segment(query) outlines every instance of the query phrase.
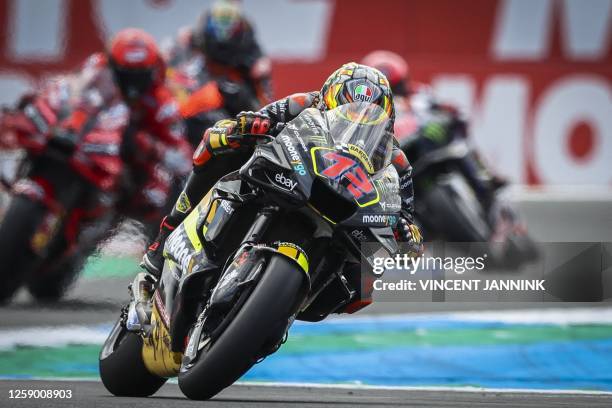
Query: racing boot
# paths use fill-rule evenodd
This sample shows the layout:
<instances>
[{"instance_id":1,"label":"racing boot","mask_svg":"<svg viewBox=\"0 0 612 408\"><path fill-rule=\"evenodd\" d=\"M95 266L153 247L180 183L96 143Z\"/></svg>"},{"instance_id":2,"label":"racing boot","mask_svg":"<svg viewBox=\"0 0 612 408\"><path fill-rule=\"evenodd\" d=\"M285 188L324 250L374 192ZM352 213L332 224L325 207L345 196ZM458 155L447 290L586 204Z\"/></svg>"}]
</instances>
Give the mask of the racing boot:
<instances>
[{"instance_id":1,"label":"racing boot","mask_svg":"<svg viewBox=\"0 0 612 408\"><path fill-rule=\"evenodd\" d=\"M151 328L151 324L152 298L157 282L151 274L142 272L135 277L133 282L128 286L130 294L131 300L127 308L123 310L124 316L124 325L128 331L148 334Z\"/></svg>"},{"instance_id":2,"label":"racing boot","mask_svg":"<svg viewBox=\"0 0 612 408\"><path fill-rule=\"evenodd\" d=\"M156 279L160 278L164 262L163 251L164 245L168 237L176 227L169 224L165 216L161 223L159 232L155 240L148 248L142 259L140 266L152 275Z\"/></svg>"}]
</instances>

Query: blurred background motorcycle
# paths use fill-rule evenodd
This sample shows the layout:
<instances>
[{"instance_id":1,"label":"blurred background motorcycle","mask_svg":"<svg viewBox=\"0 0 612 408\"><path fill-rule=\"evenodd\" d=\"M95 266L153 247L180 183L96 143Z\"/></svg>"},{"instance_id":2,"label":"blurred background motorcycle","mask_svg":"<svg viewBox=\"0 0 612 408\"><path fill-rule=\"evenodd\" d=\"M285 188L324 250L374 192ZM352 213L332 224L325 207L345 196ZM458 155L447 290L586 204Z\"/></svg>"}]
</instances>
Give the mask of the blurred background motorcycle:
<instances>
[{"instance_id":1,"label":"blurred background motorcycle","mask_svg":"<svg viewBox=\"0 0 612 408\"><path fill-rule=\"evenodd\" d=\"M0 262L3 266L0 275L0 302L7 302L21 285L25 285L35 298L42 301L54 301L60 299L99 244L112 236L115 228L126 215L138 218L145 223L145 233L154 234L159 214L136 202L137 193L146 183L148 188L169 191L173 173L161 162L150 160L149 155L141 150L142 160L126 160L126 146L136 143L140 146L148 145L152 151L160 148L151 142L149 135L131 126L128 109L119 99L106 103L82 103L88 91L81 74L52 79L35 95L25 95L13 110L5 109L2 119L2 134L11 147L21 149L22 154L15 160L12 179L4 175L3 184L10 197L0 227ZM81 131L75 132L72 125L75 117L83 117Z\"/></svg>"}]
</instances>

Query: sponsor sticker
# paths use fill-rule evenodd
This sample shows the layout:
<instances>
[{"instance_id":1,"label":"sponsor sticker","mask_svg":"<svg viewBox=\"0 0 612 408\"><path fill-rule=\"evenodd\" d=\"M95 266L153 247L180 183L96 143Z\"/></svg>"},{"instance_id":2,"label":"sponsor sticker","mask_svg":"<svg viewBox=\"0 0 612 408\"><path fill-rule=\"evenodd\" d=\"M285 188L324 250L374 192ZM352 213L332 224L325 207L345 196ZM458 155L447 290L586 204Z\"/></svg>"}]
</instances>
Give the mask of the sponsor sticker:
<instances>
[{"instance_id":1,"label":"sponsor sticker","mask_svg":"<svg viewBox=\"0 0 612 408\"><path fill-rule=\"evenodd\" d=\"M378 224L395 225L397 221L397 217L392 215L376 214L367 214L362 216L362 222L366 224Z\"/></svg>"},{"instance_id":2,"label":"sponsor sticker","mask_svg":"<svg viewBox=\"0 0 612 408\"><path fill-rule=\"evenodd\" d=\"M183 190L179 196L179 197L176 204L176 210L182 213L188 213L191 209L191 204L187 195Z\"/></svg>"},{"instance_id":3,"label":"sponsor sticker","mask_svg":"<svg viewBox=\"0 0 612 408\"><path fill-rule=\"evenodd\" d=\"M353 98L355 101L368 102L372 100L373 94L372 90L367 86L365 85L359 85L355 88Z\"/></svg>"},{"instance_id":4,"label":"sponsor sticker","mask_svg":"<svg viewBox=\"0 0 612 408\"><path fill-rule=\"evenodd\" d=\"M290 178L286 176L282 173L276 173L273 180L283 188L290 190L288 191L293 191L297 185L298 183Z\"/></svg>"},{"instance_id":5,"label":"sponsor sticker","mask_svg":"<svg viewBox=\"0 0 612 408\"><path fill-rule=\"evenodd\" d=\"M166 243L165 248L167 254L177 262L183 272L188 271L193 257L193 250L187 241L186 236L182 228L173 232Z\"/></svg>"},{"instance_id":6,"label":"sponsor sticker","mask_svg":"<svg viewBox=\"0 0 612 408\"><path fill-rule=\"evenodd\" d=\"M301 158L290 137L286 135L282 135L281 140L284 145L289 153L292 165L294 170L299 174L303 176L307 174L304 166L301 160Z\"/></svg>"},{"instance_id":7,"label":"sponsor sticker","mask_svg":"<svg viewBox=\"0 0 612 408\"><path fill-rule=\"evenodd\" d=\"M351 236L357 240L360 241L366 241L367 239L367 237L363 230L358 229L351 231Z\"/></svg>"},{"instance_id":8,"label":"sponsor sticker","mask_svg":"<svg viewBox=\"0 0 612 408\"><path fill-rule=\"evenodd\" d=\"M229 215L231 215L234 211L234 209L229 201L225 200L221 200L221 204L220 205L223 210Z\"/></svg>"},{"instance_id":9,"label":"sponsor sticker","mask_svg":"<svg viewBox=\"0 0 612 408\"><path fill-rule=\"evenodd\" d=\"M359 161L363 164L366 169L367 173L374 174L374 167L370 159L365 151L360 147L356 145L352 144L348 144L348 152L355 157L359 159Z\"/></svg>"},{"instance_id":10,"label":"sponsor sticker","mask_svg":"<svg viewBox=\"0 0 612 408\"><path fill-rule=\"evenodd\" d=\"M399 211L401 208L401 203L397 202L380 202L381 207L386 211Z\"/></svg>"}]
</instances>

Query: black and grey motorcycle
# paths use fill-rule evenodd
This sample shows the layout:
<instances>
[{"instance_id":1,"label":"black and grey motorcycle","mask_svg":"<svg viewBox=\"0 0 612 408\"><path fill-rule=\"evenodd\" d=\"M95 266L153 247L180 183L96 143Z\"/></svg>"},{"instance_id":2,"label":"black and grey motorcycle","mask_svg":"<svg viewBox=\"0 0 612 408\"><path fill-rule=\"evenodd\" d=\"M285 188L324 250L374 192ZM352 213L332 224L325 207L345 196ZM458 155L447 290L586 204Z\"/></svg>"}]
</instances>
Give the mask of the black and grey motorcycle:
<instances>
[{"instance_id":1,"label":"black and grey motorcycle","mask_svg":"<svg viewBox=\"0 0 612 408\"><path fill-rule=\"evenodd\" d=\"M425 235L430 240L441 240L453 243L486 243L489 247L489 266L514 269L539 257L539 251L536 244L529 235L525 224L507 200L503 198L494 182L490 180L472 182L469 177L477 177L482 167L464 137L432 139L418 133L402 138L400 145L413 166L413 183L417 200L415 204L415 212ZM475 183L488 189L483 194L476 194ZM466 248L463 244L458 247Z\"/></svg>"},{"instance_id":2,"label":"black and grey motorcycle","mask_svg":"<svg viewBox=\"0 0 612 408\"><path fill-rule=\"evenodd\" d=\"M156 392L169 377L177 376L181 391L191 399L208 399L233 383L255 364L276 351L283 344L293 320L319 321L360 301L361 288L352 274L359 273L360 262L372 264L374 256L388 256L399 252L392 230L399 217L400 204L398 176L390 161L393 138L386 130L390 120L379 106L364 102L345 105L324 113L316 109L307 109L285 127L270 143L258 145L251 158L241 169L222 178L170 236L163 249L166 259L159 283L141 273L131 286L132 300L123 310L100 353L100 372L103 383L112 394L120 396L147 396ZM360 245L367 241L374 245Z\"/></svg>"}]
</instances>

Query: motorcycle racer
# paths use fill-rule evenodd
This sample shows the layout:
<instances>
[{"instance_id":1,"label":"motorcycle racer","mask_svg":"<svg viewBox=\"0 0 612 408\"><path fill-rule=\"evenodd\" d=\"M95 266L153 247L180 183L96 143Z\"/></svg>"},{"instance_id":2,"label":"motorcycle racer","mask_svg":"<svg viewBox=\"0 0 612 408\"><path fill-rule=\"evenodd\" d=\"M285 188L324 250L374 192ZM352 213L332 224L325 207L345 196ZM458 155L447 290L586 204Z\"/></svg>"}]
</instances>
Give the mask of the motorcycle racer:
<instances>
[{"instance_id":1,"label":"motorcycle racer","mask_svg":"<svg viewBox=\"0 0 612 408\"><path fill-rule=\"evenodd\" d=\"M188 136L194 147L198 145L204 130L223 118L235 115L244 110L255 110L272 101L270 80L271 62L263 53L258 43L252 26L236 3L224 1L213 4L209 10L202 14L193 28L184 28L180 30L176 40L166 51L166 57L170 66L168 72L169 82L180 103L180 111L186 122Z\"/></svg>"},{"instance_id":2,"label":"motorcycle racer","mask_svg":"<svg viewBox=\"0 0 612 408\"><path fill-rule=\"evenodd\" d=\"M253 153L253 144L267 140L256 135L275 135L279 133L282 126L296 117L305 109L315 107L323 111L330 110L342 105L357 101L369 102L381 106L393 125L394 109L392 96L388 81L380 71L364 65L349 63L336 70L327 80L320 91L294 94L270 104L257 112L242 112L233 119L225 119L218 122L206 131L193 157L193 170L184 189L171 213L163 219L158 236L148 249L143 259L142 266L155 277L159 277L163 263L163 246L169 235L221 176L239 168ZM420 252L422 238L413 218L413 198L411 174L411 167L403 152L395 144L392 156L392 163L398 173L400 182L401 210L400 220L394 230L397 240L412 244L415 253Z\"/></svg>"},{"instance_id":3,"label":"motorcycle racer","mask_svg":"<svg viewBox=\"0 0 612 408\"><path fill-rule=\"evenodd\" d=\"M412 199L404 194L410 185L409 166L401 152L393 158L393 99L385 76L373 68L351 63L342 67L332 75L319 92L296 94L270 105L262 111L240 114L235 120L227 119L206 132L194 159L199 170L216 167L222 158L235 159L234 153L252 150L251 158L238 170L225 175L196 203L201 195L181 196L175 210L189 214L172 232L163 246L164 264L160 275L139 272L129 287L130 296L100 353L100 375L106 389L118 396L151 396L170 377L178 377L180 389L188 398L207 400L245 373L254 363L276 352L284 344L293 321L321 321L331 314L354 313L372 302L373 283L385 271L376 266L382 255L407 258L421 245L417 227L409 223ZM206 182L206 178L192 178L190 182ZM236 159L225 163L236 168ZM196 170L195 177L208 176Z\"/></svg>"},{"instance_id":4,"label":"motorcycle racer","mask_svg":"<svg viewBox=\"0 0 612 408\"><path fill-rule=\"evenodd\" d=\"M188 173L188 166L184 166L184 159L190 154L191 150L185 138L185 130L177 103L166 83L166 66L161 54L153 38L143 31L135 29L127 29L118 33L111 42L108 52L107 64L111 71L121 97L130 110L130 123L129 130L124 137L122 151L127 161L136 163L145 171L139 176L145 185L141 193L134 198L134 204L141 202L141 198L152 204L152 208L156 210L163 208L170 195L168 181L160 182L159 178L179 176ZM165 168L171 173L164 175L157 164L160 160Z\"/></svg>"},{"instance_id":5,"label":"motorcycle racer","mask_svg":"<svg viewBox=\"0 0 612 408\"><path fill-rule=\"evenodd\" d=\"M393 92L397 115L395 123L395 134L402 146L409 143L417 144L417 150L426 153L450 142L456 138L468 138L468 125L467 121L456 108L450 105L441 103L436 100L431 89L428 85L411 80L409 66L403 58L397 54L390 51L379 50L371 53L364 57L362 63L377 68L388 77ZM492 193L506 184L505 180L488 169L477 151L472 150L468 160L463 160L461 164L463 172L483 203L488 208L492 200Z\"/></svg>"},{"instance_id":6,"label":"motorcycle racer","mask_svg":"<svg viewBox=\"0 0 612 408\"><path fill-rule=\"evenodd\" d=\"M184 130L177 103L165 84L165 64L154 40L150 35L139 29L125 29L114 35L105 53L95 53L88 58L78 73L57 78L49 82L36 95L27 95L12 114L37 126L30 126L30 132L41 126L48 128L55 142L65 145L65 149L71 149L81 134L85 133L98 119L101 112L111 112L116 114L106 114L103 119L113 121L124 117L119 113L127 111L127 122L120 149L122 158L128 163L134 179L138 187L124 209L145 220L157 218L167 199L169 187L168 177L173 173L184 174L190 169L184 164L191 150L184 138ZM160 170L159 162L167 172Z\"/></svg>"}]
</instances>

